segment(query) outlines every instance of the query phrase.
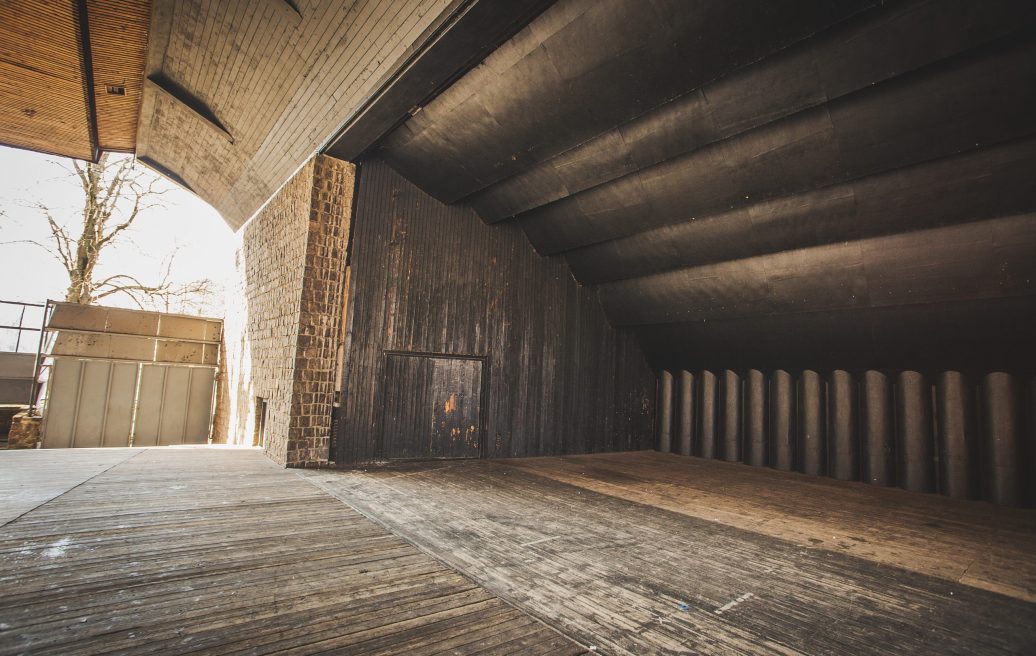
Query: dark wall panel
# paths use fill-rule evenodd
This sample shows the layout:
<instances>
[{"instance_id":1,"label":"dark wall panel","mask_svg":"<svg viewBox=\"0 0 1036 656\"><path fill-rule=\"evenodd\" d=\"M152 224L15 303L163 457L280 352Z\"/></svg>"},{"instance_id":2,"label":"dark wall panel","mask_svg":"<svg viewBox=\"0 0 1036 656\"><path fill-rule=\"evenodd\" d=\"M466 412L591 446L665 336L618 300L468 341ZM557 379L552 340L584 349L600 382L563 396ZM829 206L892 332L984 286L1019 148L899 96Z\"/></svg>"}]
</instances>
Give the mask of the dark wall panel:
<instances>
[{"instance_id":1,"label":"dark wall panel","mask_svg":"<svg viewBox=\"0 0 1036 656\"><path fill-rule=\"evenodd\" d=\"M382 432L385 458L394 459L433 458L477 458L480 454L481 430L481 383L483 364L480 360L387 354L386 358Z\"/></svg>"},{"instance_id":2,"label":"dark wall panel","mask_svg":"<svg viewBox=\"0 0 1036 656\"><path fill-rule=\"evenodd\" d=\"M973 499L978 497L978 443L971 396L971 389L966 378L959 372L942 372L937 381L936 409L937 440L939 456L939 488L942 493L955 498Z\"/></svg>"},{"instance_id":3,"label":"dark wall panel","mask_svg":"<svg viewBox=\"0 0 1036 656\"><path fill-rule=\"evenodd\" d=\"M682 455L689 456L693 454L693 441L695 412L694 411L694 373L684 370L680 372L678 384L678 413L677 452Z\"/></svg>"},{"instance_id":4,"label":"dark wall panel","mask_svg":"<svg viewBox=\"0 0 1036 656\"><path fill-rule=\"evenodd\" d=\"M857 434L857 398L855 382L851 373L841 370L836 370L831 373L828 385L828 472L831 477L841 480L857 480L859 472L858 464L859 446Z\"/></svg>"},{"instance_id":5,"label":"dark wall panel","mask_svg":"<svg viewBox=\"0 0 1036 656\"><path fill-rule=\"evenodd\" d=\"M756 466L764 466L768 464L767 402L766 404L767 391L766 378L763 372L753 369L746 372L744 387L744 434L743 454L744 462Z\"/></svg>"},{"instance_id":6,"label":"dark wall panel","mask_svg":"<svg viewBox=\"0 0 1036 656\"><path fill-rule=\"evenodd\" d=\"M774 468L785 471L792 471L795 465L796 450L794 382L789 372L781 370L773 371L770 384L770 424L771 454L770 463Z\"/></svg>"},{"instance_id":7,"label":"dark wall panel","mask_svg":"<svg viewBox=\"0 0 1036 656\"><path fill-rule=\"evenodd\" d=\"M760 466L882 486L897 486L913 492L934 492L960 499L983 499L1003 505L1036 507L1036 500L1028 483L1036 471L1036 379L1003 372L967 375L955 370L927 376L917 371L882 372L873 370L851 372L846 370L786 372L751 369L744 372L701 370L692 378L701 385L694 429L701 443L692 455ZM663 370L659 374L659 380L678 378Z\"/></svg>"},{"instance_id":8,"label":"dark wall panel","mask_svg":"<svg viewBox=\"0 0 1036 656\"><path fill-rule=\"evenodd\" d=\"M704 458L715 458L717 450L718 396L718 384L716 375L709 371L702 371L699 377L698 414L699 420L698 431L698 445L697 454Z\"/></svg>"},{"instance_id":9,"label":"dark wall panel","mask_svg":"<svg viewBox=\"0 0 1036 656\"><path fill-rule=\"evenodd\" d=\"M798 393L798 436L797 451L799 455L799 470L809 475L825 475L827 466L827 451L825 385L819 374L811 370L806 370L800 375Z\"/></svg>"},{"instance_id":10,"label":"dark wall panel","mask_svg":"<svg viewBox=\"0 0 1036 656\"><path fill-rule=\"evenodd\" d=\"M860 414L861 480L866 483L883 486L892 486L895 482L895 452L893 415L890 384L887 376L881 372L870 370L863 373L860 394Z\"/></svg>"},{"instance_id":11,"label":"dark wall panel","mask_svg":"<svg viewBox=\"0 0 1036 656\"><path fill-rule=\"evenodd\" d=\"M742 456L742 382L740 376L735 372L727 370L721 373L720 399L722 431L721 436L722 446L721 457L725 460L733 462L740 461Z\"/></svg>"},{"instance_id":12,"label":"dark wall panel","mask_svg":"<svg viewBox=\"0 0 1036 656\"><path fill-rule=\"evenodd\" d=\"M1015 376L1002 372L993 372L986 376L981 387L982 409L982 449L983 479L985 483L985 498L996 503L1011 505L1021 505L1024 495L1024 477L1034 475L1033 471L1025 472L1026 450L1034 447L1032 435L1024 435L1017 382Z\"/></svg>"},{"instance_id":13,"label":"dark wall panel","mask_svg":"<svg viewBox=\"0 0 1036 656\"><path fill-rule=\"evenodd\" d=\"M486 458L652 448L655 381L630 333L610 328L594 294L576 285L562 261L537 257L516 225L485 226L470 209L442 205L413 186L382 162L369 160L360 166L353 233L345 395L339 417L337 439L339 463L369 462L387 456L381 441L386 393L386 361L391 353L443 354L485 358L486 364L482 393L483 452Z\"/></svg>"},{"instance_id":14,"label":"dark wall panel","mask_svg":"<svg viewBox=\"0 0 1036 656\"><path fill-rule=\"evenodd\" d=\"M674 376L667 371L663 371L660 376L658 391L657 413L658 439L657 450L667 453L672 452L672 441L674 418Z\"/></svg>"},{"instance_id":15,"label":"dark wall panel","mask_svg":"<svg viewBox=\"0 0 1036 656\"><path fill-rule=\"evenodd\" d=\"M910 371L900 372L895 384L895 398L897 473L897 484L904 489L917 492L930 492L935 490L934 445L931 429L930 392L922 373Z\"/></svg>"}]
</instances>

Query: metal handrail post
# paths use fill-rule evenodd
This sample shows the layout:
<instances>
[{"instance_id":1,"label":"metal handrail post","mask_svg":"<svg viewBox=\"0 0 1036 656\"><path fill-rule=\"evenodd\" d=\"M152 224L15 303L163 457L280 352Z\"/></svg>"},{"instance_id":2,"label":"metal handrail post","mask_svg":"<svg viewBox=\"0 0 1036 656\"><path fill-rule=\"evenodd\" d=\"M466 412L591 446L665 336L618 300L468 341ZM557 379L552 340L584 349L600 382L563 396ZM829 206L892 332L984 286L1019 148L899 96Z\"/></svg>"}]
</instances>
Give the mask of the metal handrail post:
<instances>
[{"instance_id":1,"label":"metal handrail post","mask_svg":"<svg viewBox=\"0 0 1036 656\"><path fill-rule=\"evenodd\" d=\"M34 364L34 371L31 383L29 405L29 412L30 416L35 414L36 406L36 396L37 392L38 378L40 371L41 356L46 330L48 316L51 305L51 300L47 298L41 322L40 333Z\"/></svg>"},{"instance_id":2,"label":"metal handrail post","mask_svg":"<svg viewBox=\"0 0 1036 656\"><path fill-rule=\"evenodd\" d=\"M15 353L20 352L20 341L22 329L24 324L24 320L25 310L26 306L22 304L21 309L16 337Z\"/></svg>"}]
</instances>

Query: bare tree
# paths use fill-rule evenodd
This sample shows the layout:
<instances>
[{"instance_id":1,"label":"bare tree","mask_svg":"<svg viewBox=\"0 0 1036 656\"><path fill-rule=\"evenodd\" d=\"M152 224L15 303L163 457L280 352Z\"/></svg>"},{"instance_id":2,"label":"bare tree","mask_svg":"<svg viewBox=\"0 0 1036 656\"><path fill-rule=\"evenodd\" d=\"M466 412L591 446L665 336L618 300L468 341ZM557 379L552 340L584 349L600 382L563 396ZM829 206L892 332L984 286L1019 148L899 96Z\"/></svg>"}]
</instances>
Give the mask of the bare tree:
<instances>
[{"instance_id":1,"label":"bare tree","mask_svg":"<svg viewBox=\"0 0 1036 656\"><path fill-rule=\"evenodd\" d=\"M32 240L25 240L44 249L62 264L70 279L64 301L83 304L93 304L115 295L127 296L140 307L153 306L169 311L176 305L180 309L197 304L213 293L213 282L204 279L181 285L172 283L171 272L176 250L163 259L161 279L149 285L134 275L122 273L97 279L94 273L102 255L149 209L159 204L160 196L164 193L158 177L138 166L133 158L112 159L106 152L96 164L73 160L70 174L77 177L83 193L83 204L81 220L76 227L66 227L56 217L50 206L39 201L32 204L46 216L52 240L47 244Z\"/></svg>"}]
</instances>

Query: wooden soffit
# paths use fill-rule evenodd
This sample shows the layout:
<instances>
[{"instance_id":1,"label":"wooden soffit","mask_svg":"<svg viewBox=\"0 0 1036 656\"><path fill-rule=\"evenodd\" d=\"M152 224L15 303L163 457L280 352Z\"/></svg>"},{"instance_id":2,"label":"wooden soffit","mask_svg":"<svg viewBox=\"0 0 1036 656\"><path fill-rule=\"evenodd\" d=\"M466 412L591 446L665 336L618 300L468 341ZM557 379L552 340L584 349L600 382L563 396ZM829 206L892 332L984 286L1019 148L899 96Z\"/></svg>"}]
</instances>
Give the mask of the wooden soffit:
<instances>
[{"instance_id":1,"label":"wooden soffit","mask_svg":"<svg viewBox=\"0 0 1036 656\"><path fill-rule=\"evenodd\" d=\"M96 160L102 150L134 151L149 24L150 0L22 0L0 3L0 144L87 160Z\"/></svg>"}]
</instances>

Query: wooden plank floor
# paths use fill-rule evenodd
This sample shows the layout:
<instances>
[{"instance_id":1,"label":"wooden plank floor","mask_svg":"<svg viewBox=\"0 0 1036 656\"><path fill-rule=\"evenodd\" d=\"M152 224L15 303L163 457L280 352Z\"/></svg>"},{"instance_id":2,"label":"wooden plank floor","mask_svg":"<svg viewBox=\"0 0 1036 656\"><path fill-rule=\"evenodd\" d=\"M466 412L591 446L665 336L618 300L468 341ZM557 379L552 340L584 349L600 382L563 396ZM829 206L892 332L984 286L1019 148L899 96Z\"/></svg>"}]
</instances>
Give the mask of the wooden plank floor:
<instances>
[{"instance_id":1,"label":"wooden plank floor","mask_svg":"<svg viewBox=\"0 0 1036 656\"><path fill-rule=\"evenodd\" d=\"M963 502L936 495L911 493L895 488L882 488L725 462L650 452L510 460L506 463L550 478L606 494L788 540L804 546L824 548L1036 602L1036 510L1008 508L984 502Z\"/></svg>"},{"instance_id":2,"label":"wooden plank floor","mask_svg":"<svg viewBox=\"0 0 1036 656\"><path fill-rule=\"evenodd\" d=\"M140 449L78 449L74 450L51 450L46 457L40 457L37 450L0 450L0 526L45 503L115 465L136 455Z\"/></svg>"},{"instance_id":3,"label":"wooden plank floor","mask_svg":"<svg viewBox=\"0 0 1036 656\"><path fill-rule=\"evenodd\" d=\"M426 463L350 472L307 472L303 474L355 507L517 605L605 654L727 653L732 654L1036 654L1036 604L936 576L846 553L837 534L827 535L819 546L810 539L790 539L662 508L644 497L638 502L555 480L567 459L542 459L538 461ZM610 479L650 480L652 456L630 454L612 456ZM826 507L825 490L808 484L798 488L798 505ZM781 509L770 509L771 520L781 521ZM890 520L891 544L900 529ZM713 477L718 485L727 480L722 471ZM1031 523L1019 529L1031 540Z\"/></svg>"},{"instance_id":4,"label":"wooden plank floor","mask_svg":"<svg viewBox=\"0 0 1036 656\"><path fill-rule=\"evenodd\" d=\"M274 466L255 450L139 449L135 450L0 452L0 475L6 490L31 484L33 470L45 472L46 489L33 497L39 502L58 487L54 463L83 459L83 468L72 467L62 492L0 526L0 654L198 653L221 654L310 654L583 653L584 649L395 536L293 473Z\"/></svg>"}]
</instances>

